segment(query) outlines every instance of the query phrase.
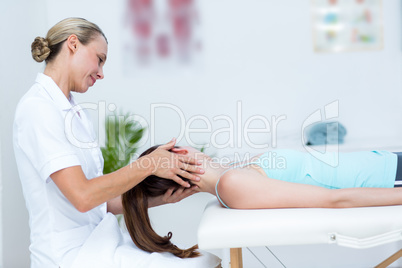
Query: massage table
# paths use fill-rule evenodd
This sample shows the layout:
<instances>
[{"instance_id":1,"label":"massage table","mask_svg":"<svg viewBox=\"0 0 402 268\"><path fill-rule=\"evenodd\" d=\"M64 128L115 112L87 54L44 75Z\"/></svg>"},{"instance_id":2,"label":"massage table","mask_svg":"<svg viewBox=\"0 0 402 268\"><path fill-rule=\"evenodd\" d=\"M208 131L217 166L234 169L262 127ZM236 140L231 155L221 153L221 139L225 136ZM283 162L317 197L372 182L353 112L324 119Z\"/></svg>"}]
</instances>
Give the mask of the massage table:
<instances>
[{"instance_id":1,"label":"massage table","mask_svg":"<svg viewBox=\"0 0 402 268\"><path fill-rule=\"evenodd\" d=\"M361 249L374 247L402 240L402 206L370 207L361 208L333 209L306 208L288 209L237 210L223 208L214 197L207 205L202 216L198 229L198 244L200 249L209 250L230 248L231 268L242 268L242 247L279 246L301 245L336 244L340 246ZM333 151L340 151L385 150L397 152L402 152L402 143L399 137L393 138L361 138L349 139L347 143L339 145L312 146L308 147L318 152ZM402 249L375 267L383 268L402 257ZM305 146L300 146L300 141L289 145L289 149L306 150Z\"/></svg>"},{"instance_id":2,"label":"massage table","mask_svg":"<svg viewBox=\"0 0 402 268\"><path fill-rule=\"evenodd\" d=\"M402 206L367 207L361 208L332 209L310 208L280 209L240 210L223 208L214 197L206 206L198 230L198 244L200 249L207 250L230 248L230 258L231 268L242 268L242 247L276 246L281 245L336 244L340 246L362 249L402 240ZM402 256L402 249L375 267L381 268L386 267Z\"/></svg>"}]
</instances>

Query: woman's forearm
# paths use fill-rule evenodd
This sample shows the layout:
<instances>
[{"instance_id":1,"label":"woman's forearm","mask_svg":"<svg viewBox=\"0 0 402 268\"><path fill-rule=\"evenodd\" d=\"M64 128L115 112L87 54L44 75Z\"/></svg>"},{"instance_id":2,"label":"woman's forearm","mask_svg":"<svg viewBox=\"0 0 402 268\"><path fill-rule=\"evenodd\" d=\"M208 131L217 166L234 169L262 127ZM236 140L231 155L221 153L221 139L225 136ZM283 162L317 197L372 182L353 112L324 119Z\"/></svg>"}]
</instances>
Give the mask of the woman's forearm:
<instances>
[{"instance_id":1,"label":"woman's forearm","mask_svg":"<svg viewBox=\"0 0 402 268\"><path fill-rule=\"evenodd\" d=\"M341 208L359 207L378 206L402 205L402 188L347 188L345 189L339 189L333 190L334 207Z\"/></svg>"},{"instance_id":2,"label":"woman's forearm","mask_svg":"<svg viewBox=\"0 0 402 268\"><path fill-rule=\"evenodd\" d=\"M120 195L124 193L135 186L152 173L150 170L140 165L137 161L109 174L104 175L88 181L87 191L85 195L87 198L86 202L87 206L85 210L89 210L105 202L110 201L112 213L119 213L123 210L120 211L119 204L121 204Z\"/></svg>"},{"instance_id":3,"label":"woman's forearm","mask_svg":"<svg viewBox=\"0 0 402 268\"><path fill-rule=\"evenodd\" d=\"M54 173L50 176L55 183L67 199L81 212L85 212L90 210L121 195L139 183L145 178L151 174L150 169L139 164L137 161L112 173L94 178L90 180L87 179L80 166L75 166L63 169Z\"/></svg>"}]
</instances>

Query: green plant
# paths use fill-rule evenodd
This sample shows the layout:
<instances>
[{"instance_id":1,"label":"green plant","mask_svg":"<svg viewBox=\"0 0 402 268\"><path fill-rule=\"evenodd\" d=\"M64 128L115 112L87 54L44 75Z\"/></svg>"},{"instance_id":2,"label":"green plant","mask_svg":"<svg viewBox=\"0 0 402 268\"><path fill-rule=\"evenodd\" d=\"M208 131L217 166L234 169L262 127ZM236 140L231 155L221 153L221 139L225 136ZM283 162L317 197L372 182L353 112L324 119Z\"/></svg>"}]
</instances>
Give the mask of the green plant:
<instances>
[{"instance_id":1,"label":"green plant","mask_svg":"<svg viewBox=\"0 0 402 268\"><path fill-rule=\"evenodd\" d=\"M129 164L133 155L135 154L138 148L138 143L141 139L145 130L138 122L134 120L134 116L128 113L119 115L115 112L107 117L105 121L105 129L106 133L105 140L105 147L101 148L104 160L104 168L103 173L106 174L113 172Z\"/></svg>"},{"instance_id":2,"label":"green plant","mask_svg":"<svg viewBox=\"0 0 402 268\"><path fill-rule=\"evenodd\" d=\"M207 154L209 157L214 158L215 156L215 154L208 154L206 153L207 145L208 144L205 144L200 147L193 147L203 153Z\"/></svg>"},{"instance_id":3,"label":"green plant","mask_svg":"<svg viewBox=\"0 0 402 268\"><path fill-rule=\"evenodd\" d=\"M138 148L138 143L141 139L145 130L138 122L134 120L134 116L127 113L119 116L116 112L107 117L105 121L105 129L106 133L105 140L105 147L100 148L104 159L104 168L103 173L106 174L113 172L129 164L133 155L134 155ZM123 215L116 215L120 227L124 225Z\"/></svg>"}]
</instances>

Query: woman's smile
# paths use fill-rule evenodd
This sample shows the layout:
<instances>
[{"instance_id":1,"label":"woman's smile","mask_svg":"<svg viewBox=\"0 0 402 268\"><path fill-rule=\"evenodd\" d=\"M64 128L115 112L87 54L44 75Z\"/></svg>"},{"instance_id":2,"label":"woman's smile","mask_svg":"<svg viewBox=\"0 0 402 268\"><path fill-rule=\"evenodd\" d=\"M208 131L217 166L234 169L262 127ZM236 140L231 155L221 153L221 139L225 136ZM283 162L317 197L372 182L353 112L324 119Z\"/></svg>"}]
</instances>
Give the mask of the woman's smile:
<instances>
[{"instance_id":1,"label":"woman's smile","mask_svg":"<svg viewBox=\"0 0 402 268\"><path fill-rule=\"evenodd\" d=\"M93 76L90 76L92 82L91 86L93 86L95 84L96 80Z\"/></svg>"}]
</instances>

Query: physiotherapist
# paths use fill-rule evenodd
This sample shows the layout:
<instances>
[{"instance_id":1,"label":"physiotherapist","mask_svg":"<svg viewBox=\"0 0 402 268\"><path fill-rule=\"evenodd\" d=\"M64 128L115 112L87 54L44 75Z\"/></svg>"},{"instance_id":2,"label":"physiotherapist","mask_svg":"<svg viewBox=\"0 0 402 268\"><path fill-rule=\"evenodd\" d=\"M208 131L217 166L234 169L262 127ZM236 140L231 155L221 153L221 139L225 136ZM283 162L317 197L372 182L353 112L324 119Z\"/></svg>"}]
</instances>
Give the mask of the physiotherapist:
<instances>
[{"instance_id":1,"label":"physiotherapist","mask_svg":"<svg viewBox=\"0 0 402 268\"><path fill-rule=\"evenodd\" d=\"M72 92L84 93L98 81L104 78L103 67L107 59L108 44L105 35L97 25L81 18L69 18L59 22L48 31L46 38L37 37L31 46L32 56L38 62L46 61L45 71L38 74L35 83L21 99L16 110L13 129L13 140L16 159L24 196L29 214L31 266L32 268L71 267L81 267L75 260L87 240L109 213L122 214L121 195L136 185L151 174L178 182L182 187L173 193L169 191L161 198L152 200L150 207L179 201L195 192L188 183L182 180L178 175L194 181L200 180L197 174L204 173L194 158L173 154L168 151L176 144L174 139L151 154L110 174L103 175L103 158L91 124L86 113L74 100ZM138 263L138 267L217 267L221 261L212 254L204 253L202 257L189 260L184 260L164 254L151 254L143 252L121 237L116 247L125 244L124 250L111 257L100 249L95 256L112 267L123 267L121 263L130 263L130 258ZM140 262L142 258L147 258L147 262Z\"/></svg>"}]
</instances>

